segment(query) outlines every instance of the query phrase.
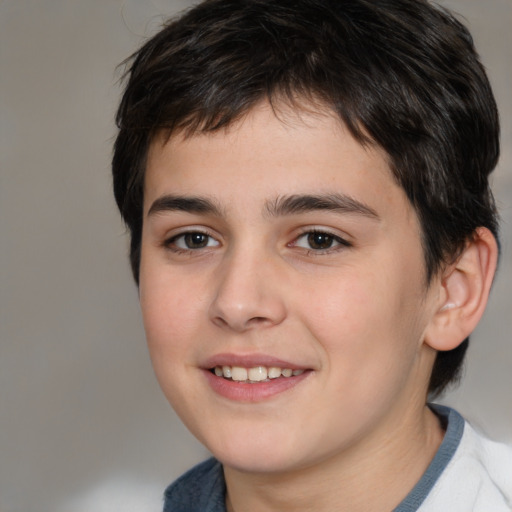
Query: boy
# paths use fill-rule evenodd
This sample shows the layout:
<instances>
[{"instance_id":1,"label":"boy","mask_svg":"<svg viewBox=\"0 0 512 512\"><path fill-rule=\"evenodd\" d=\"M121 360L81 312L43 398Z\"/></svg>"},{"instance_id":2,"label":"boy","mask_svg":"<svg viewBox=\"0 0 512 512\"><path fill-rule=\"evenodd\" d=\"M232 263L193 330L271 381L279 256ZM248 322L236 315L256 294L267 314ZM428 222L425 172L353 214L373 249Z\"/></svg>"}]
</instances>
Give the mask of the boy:
<instances>
[{"instance_id":1,"label":"boy","mask_svg":"<svg viewBox=\"0 0 512 512\"><path fill-rule=\"evenodd\" d=\"M150 355L162 390L185 424L215 457L190 471L166 490L164 511L313 511L510 510L512 503L512 450L480 438L454 410L426 404L458 376L470 335L484 311L498 256L496 212L488 181L499 154L497 111L490 87L466 29L447 12L422 0L207 0L168 25L140 49L134 57L117 118L119 129L113 160L114 196L131 233L131 265L139 290Z\"/></svg>"}]
</instances>

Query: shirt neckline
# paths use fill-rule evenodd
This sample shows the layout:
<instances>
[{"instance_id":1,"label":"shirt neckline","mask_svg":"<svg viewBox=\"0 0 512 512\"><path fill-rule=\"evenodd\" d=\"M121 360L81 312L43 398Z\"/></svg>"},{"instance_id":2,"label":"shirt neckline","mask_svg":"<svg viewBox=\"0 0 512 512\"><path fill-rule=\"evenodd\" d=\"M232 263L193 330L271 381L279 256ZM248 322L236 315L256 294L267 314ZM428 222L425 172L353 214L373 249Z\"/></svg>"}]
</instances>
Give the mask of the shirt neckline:
<instances>
[{"instance_id":1,"label":"shirt neckline","mask_svg":"<svg viewBox=\"0 0 512 512\"><path fill-rule=\"evenodd\" d=\"M416 512L424 501L453 457L459 445L463 435L465 422L461 415L454 410L448 407L436 404L428 404L432 411L438 416L440 420L446 427L446 431L442 442L436 454L419 481L400 504L392 512Z\"/></svg>"}]
</instances>

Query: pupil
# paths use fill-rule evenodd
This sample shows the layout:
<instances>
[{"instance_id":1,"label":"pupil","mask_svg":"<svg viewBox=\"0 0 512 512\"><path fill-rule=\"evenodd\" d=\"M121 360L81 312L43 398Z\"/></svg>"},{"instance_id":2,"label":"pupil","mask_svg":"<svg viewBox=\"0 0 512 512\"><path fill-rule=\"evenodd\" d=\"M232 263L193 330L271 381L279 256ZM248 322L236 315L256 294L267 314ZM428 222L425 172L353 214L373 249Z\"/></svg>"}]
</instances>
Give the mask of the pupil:
<instances>
[{"instance_id":1,"label":"pupil","mask_svg":"<svg viewBox=\"0 0 512 512\"><path fill-rule=\"evenodd\" d=\"M332 236L327 234L321 233L312 233L308 235L308 242L310 246L314 249L327 249L332 246L333 238Z\"/></svg>"},{"instance_id":2,"label":"pupil","mask_svg":"<svg viewBox=\"0 0 512 512\"><path fill-rule=\"evenodd\" d=\"M199 233L190 233L185 235L185 240L187 247L192 248L201 248L206 246L207 244L207 236L203 234Z\"/></svg>"}]
</instances>

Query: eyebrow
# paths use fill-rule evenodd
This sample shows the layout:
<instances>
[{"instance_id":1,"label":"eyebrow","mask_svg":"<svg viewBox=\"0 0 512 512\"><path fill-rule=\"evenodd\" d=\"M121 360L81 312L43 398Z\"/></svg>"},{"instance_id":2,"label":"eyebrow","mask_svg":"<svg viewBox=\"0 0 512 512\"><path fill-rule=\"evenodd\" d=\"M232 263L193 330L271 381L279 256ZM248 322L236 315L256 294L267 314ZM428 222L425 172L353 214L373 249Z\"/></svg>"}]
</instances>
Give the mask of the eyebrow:
<instances>
[{"instance_id":1,"label":"eyebrow","mask_svg":"<svg viewBox=\"0 0 512 512\"><path fill-rule=\"evenodd\" d=\"M151 216L161 212L172 211L181 211L185 212L205 215L208 214L219 216L221 216L221 209L213 200L202 197L165 195L158 198L154 201L149 209L147 216Z\"/></svg>"},{"instance_id":2,"label":"eyebrow","mask_svg":"<svg viewBox=\"0 0 512 512\"><path fill-rule=\"evenodd\" d=\"M274 217L290 215L322 210L350 214L357 214L379 221L379 216L377 212L367 205L347 195L335 193L333 194L280 196L274 200L266 202L264 209L267 215ZM148 212L148 217L162 212L173 211L180 211L202 215L209 215L222 216L222 208L211 199L205 197L165 195L154 200Z\"/></svg>"},{"instance_id":3,"label":"eyebrow","mask_svg":"<svg viewBox=\"0 0 512 512\"><path fill-rule=\"evenodd\" d=\"M266 210L269 215L274 216L281 216L302 213L319 210L332 211L340 213L357 214L376 220L380 220L377 212L367 205L345 194L332 193L334 194L306 195L300 195L280 196L276 200L266 204Z\"/></svg>"}]
</instances>

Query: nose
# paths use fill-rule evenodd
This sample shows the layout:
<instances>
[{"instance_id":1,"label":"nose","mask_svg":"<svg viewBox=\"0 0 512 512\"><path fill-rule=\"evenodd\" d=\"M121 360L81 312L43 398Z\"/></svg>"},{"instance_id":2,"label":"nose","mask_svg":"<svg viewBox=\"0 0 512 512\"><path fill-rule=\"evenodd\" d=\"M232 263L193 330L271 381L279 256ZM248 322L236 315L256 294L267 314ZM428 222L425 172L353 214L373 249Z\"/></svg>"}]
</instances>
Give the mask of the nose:
<instances>
[{"instance_id":1,"label":"nose","mask_svg":"<svg viewBox=\"0 0 512 512\"><path fill-rule=\"evenodd\" d=\"M283 284L277 264L271 258L258 255L253 251L246 251L226 256L219 269L216 278L216 287L209 311L211 320L217 326L237 332L242 332L257 328L264 328L280 324L286 316L286 310L283 289Z\"/></svg>"}]
</instances>

